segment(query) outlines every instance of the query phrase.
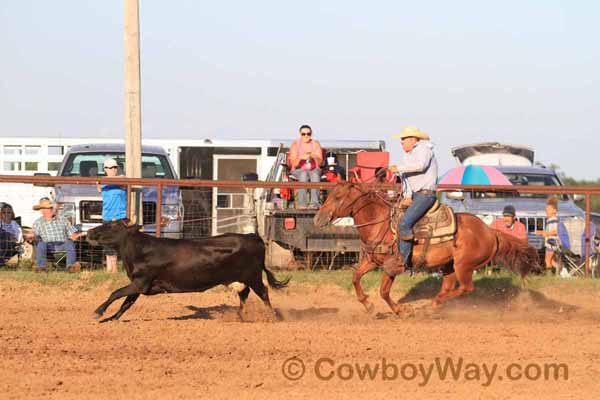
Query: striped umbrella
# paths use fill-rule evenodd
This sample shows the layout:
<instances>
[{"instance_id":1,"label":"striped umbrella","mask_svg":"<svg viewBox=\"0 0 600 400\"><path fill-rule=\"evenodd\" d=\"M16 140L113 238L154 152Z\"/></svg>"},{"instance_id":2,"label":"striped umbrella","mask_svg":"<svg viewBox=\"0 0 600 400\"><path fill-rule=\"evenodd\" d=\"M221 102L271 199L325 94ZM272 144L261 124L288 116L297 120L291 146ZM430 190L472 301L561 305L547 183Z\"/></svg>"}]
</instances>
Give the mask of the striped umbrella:
<instances>
[{"instance_id":1,"label":"striped umbrella","mask_svg":"<svg viewBox=\"0 0 600 400\"><path fill-rule=\"evenodd\" d=\"M501 185L512 186L512 183L499 170L492 166L486 166L470 165L468 166L463 166L452 169L449 171L440 179L439 184L482 185Z\"/></svg>"}]
</instances>

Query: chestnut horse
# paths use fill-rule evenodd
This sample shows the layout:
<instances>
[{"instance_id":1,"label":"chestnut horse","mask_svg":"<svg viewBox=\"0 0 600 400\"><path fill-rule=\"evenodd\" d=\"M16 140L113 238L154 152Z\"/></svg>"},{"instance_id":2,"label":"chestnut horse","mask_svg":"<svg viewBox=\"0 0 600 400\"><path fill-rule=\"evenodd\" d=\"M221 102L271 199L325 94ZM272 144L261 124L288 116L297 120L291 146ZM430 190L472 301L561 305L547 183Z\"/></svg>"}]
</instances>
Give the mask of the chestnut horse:
<instances>
[{"instance_id":1,"label":"chestnut horse","mask_svg":"<svg viewBox=\"0 0 600 400\"><path fill-rule=\"evenodd\" d=\"M431 245L415 244L413 251L413 265L424 262L423 266L429 269L443 267L444 277L441 290L433 300L433 305L439 305L448 300L474 291L472 276L476 269L483 267L493 260L505 266L510 270L523 278L539 263L536 249L510 235L491 229L476 216L466 213L457 213L457 231L453 240ZM314 225L322 227L338 218L351 216L359 233L362 246L366 253L353 277L353 282L358 299L369 312L373 312L373 306L364 292L360 282L363 275L381 265L388 254L383 252L378 252L374 249L389 248L397 245L390 224L390 207L396 206L386 199L386 191L373 190L364 184L349 182L341 182L329 193L326 200L314 218ZM380 295L395 313L400 313L403 307L390 299L390 292L394 278L383 272L380 288ZM420 256L425 249L425 255Z\"/></svg>"}]
</instances>

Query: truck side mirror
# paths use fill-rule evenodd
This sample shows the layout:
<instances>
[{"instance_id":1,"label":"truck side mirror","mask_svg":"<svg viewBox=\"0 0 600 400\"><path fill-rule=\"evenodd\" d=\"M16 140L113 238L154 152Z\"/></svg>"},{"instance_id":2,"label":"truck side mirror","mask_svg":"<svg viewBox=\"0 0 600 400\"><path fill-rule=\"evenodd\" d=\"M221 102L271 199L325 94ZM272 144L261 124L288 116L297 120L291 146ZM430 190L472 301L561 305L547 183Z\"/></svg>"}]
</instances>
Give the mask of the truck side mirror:
<instances>
[{"instance_id":1,"label":"truck side mirror","mask_svg":"<svg viewBox=\"0 0 600 400\"><path fill-rule=\"evenodd\" d=\"M40 187L54 187L54 184L50 183L34 183L33 186ZM51 175L50 173L38 172L34 173L34 176L46 176L50 177Z\"/></svg>"}]
</instances>

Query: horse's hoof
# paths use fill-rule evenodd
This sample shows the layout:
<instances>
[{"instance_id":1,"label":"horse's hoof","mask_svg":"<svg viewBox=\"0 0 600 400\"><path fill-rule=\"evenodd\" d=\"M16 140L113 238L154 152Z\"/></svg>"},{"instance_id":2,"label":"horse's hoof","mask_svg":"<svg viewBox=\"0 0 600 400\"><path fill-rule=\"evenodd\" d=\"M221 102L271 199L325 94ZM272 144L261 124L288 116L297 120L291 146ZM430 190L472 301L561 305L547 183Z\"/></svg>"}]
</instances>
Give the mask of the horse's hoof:
<instances>
[{"instance_id":1,"label":"horse's hoof","mask_svg":"<svg viewBox=\"0 0 600 400\"><path fill-rule=\"evenodd\" d=\"M97 312L93 313L91 317L93 320L97 320L101 318L102 316L102 314L96 313Z\"/></svg>"},{"instance_id":2,"label":"horse's hoof","mask_svg":"<svg viewBox=\"0 0 600 400\"><path fill-rule=\"evenodd\" d=\"M398 316L412 316L415 314L414 310L411 306L407 305L399 305L393 309L394 313Z\"/></svg>"},{"instance_id":3,"label":"horse's hoof","mask_svg":"<svg viewBox=\"0 0 600 400\"><path fill-rule=\"evenodd\" d=\"M439 307L443 304L442 300L438 299L439 298L434 298L431 304L433 308L435 308Z\"/></svg>"},{"instance_id":4,"label":"horse's hoof","mask_svg":"<svg viewBox=\"0 0 600 400\"><path fill-rule=\"evenodd\" d=\"M367 302L363 303L363 304L368 315L373 315L374 311L374 307L373 303L369 302Z\"/></svg>"}]
</instances>

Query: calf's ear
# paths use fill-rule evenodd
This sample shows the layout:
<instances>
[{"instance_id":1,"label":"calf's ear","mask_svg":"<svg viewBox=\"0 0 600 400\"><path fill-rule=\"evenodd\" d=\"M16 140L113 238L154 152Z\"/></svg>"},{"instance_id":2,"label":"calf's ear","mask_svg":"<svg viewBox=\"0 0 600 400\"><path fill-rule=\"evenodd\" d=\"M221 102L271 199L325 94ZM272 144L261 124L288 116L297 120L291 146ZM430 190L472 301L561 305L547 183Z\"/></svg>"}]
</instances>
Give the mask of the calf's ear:
<instances>
[{"instance_id":1,"label":"calf's ear","mask_svg":"<svg viewBox=\"0 0 600 400\"><path fill-rule=\"evenodd\" d=\"M126 218L125 218L121 220L126 227L128 227L136 225L137 219L134 215L132 219Z\"/></svg>"}]
</instances>

